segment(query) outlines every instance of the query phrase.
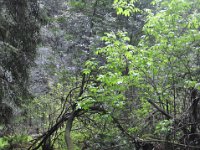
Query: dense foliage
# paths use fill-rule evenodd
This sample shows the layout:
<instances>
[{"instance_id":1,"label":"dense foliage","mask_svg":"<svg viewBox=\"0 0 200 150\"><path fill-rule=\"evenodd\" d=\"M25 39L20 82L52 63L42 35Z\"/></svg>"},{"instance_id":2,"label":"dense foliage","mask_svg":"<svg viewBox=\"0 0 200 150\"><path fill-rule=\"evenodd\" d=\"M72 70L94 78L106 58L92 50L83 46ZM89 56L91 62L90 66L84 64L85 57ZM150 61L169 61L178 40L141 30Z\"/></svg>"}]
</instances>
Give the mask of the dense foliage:
<instances>
[{"instance_id":1,"label":"dense foliage","mask_svg":"<svg viewBox=\"0 0 200 150\"><path fill-rule=\"evenodd\" d=\"M200 117L199 71L200 39L200 1L196 0L147 0L72 0L66 1L62 0L48 1L43 0L39 3L41 11L37 10L39 7L35 1L24 1L23 5L19 2L2 3L0 18L4 19L0 25L2 48L10 49L4 53L7 59L0 59L3 65L1 67L15 83L16 89L11 90L16 93L16 99L27 97L30 101L19 101L21 113L13 123L0 122L4 125L21 123L20 127L13 129L13 133L4 133L0 139L0 148L14 149L18 148L34 150L38 149L49 150L99 149L148 150L156 149L160 150L183 149L200 149L199 123ZM37 46L52 49L47 53L52 53L43 69L48 75L41 83L48 85L48 90L35 96L28 96L28 77L31 64L35 59ZM1 93L8 92L6 81L0 76L2 83ZM41 20L44 24L40 31L41 35L41 44L36 40ZM10 31L2 23L10 21ZM9 15L10 19L5 20L5 15ZM12 14L14 7L18 13ZM8 32L5 39L4 30ZM35 12L40 12L40 16ZM12 110L7 109L10 113Z\"/></svg>"},{"instance_id":2,"label":"dense foliage","mask_svg":"<svg viewBox=\"0 0 200 150\"><path fill-rule=\"evenodd\" d=\"M6 127L1 126L0 136L6 132L11 132L8 126L13 115L19 114L20 110L20 106L25 103L27 99L30 95L28 91L28 84L29 68L33 65L38 41L39 26L38 7L36 0L31 1L21 0L23 1L3 0L0 3L0 116L0 120L1 124L5 125Z\"/></svg>"}]
</instances>

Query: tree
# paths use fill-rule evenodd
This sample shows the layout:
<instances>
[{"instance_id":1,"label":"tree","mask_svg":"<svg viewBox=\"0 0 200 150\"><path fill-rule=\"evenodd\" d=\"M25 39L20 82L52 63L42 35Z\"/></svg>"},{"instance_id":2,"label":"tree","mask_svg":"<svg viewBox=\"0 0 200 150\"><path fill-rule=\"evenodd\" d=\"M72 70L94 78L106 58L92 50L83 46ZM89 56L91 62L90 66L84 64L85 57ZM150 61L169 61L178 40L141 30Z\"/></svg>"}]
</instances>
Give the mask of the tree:
<instances>
[{"instance_id":1,"label":"tree","mask_svg":"<svg viewBox=\"0 0 200 150\"><path fill-rule=\"evenodd\" d=\"M66 121L65 134L65 138L68 149L72 149L78 147L84 147L96 149L103 148L117 148L130 149L134 145L136 149L146 149L159 148L170 149L190 147L188 148L199 148L198 124L199 116L198 118L199 98L198 97L191 99L190 90L198 81L198 61L197 57L199 54L199 5L198 1L191 2L187 0L159 1L152 1L151 5L148 9L143 7L139 7L142 2L132 1L117 0L113 3L119 16L112 12L113 18L121 23L105 29L100 28L100 24L94 19L105 17L107 13L99 17L102 10L97 7L108 2L102 1L92 1L95 7L86 7L89 1L70 1L71 10L89 18L89 26L88 30L78 30L80 26L74 30L72 28L66 29L74 39L76 39L85 46L81 47L76 42L71 48L86 51L85 63L81 67L76 78L65 90L68 94L62 97L63 103L62 110L54 124L49 130L37 139L32 148L37 150L50 136L56 140L58 132L63 133L59 129ZM141 27L136 26L137 32L140 38L134 38L130 27L134 27L136 23L129 20L138 18L141 23ZM97 36L101 36L105 33L100 43L93 46L94 40ZM80 141L75 139L73 145L73 137L79 137ZM82 128L78 132L74 131L75 127L77 129ZM122 31L124 26L124 31L131 31L127 33ZM88 38L81 38L84 34ZM113 9L109 7L108 12ZM66 90L71 86L71 90ZM142 13L143 17L139 17ZM129 22L131 26L127 25Z\"/></svg>"},{"instance_id":2,"label":"tree","mask_svg":"<svg viewBox=\"0 0 200 150\"><path fill-rule=\"evenodd\" d=\"M31 65L33 65L34 58L35 58L37 42L38 42L39 24L40 26L39 19L39 10L38 4L36 0L32 0L28 1L24 0L20 1L16 0L1 0L0 13L0 46L1 44L0 51L1 51L0 58L0 81L1 79L0 88L0 100L1 106L5 104L9 111L12 107L12 110L16 111L17 107L21 106L25 99L28 95L28 81L29 69ZM4 110L0 108L0 114L6 115Z\"/></svg>"}]
</instances>

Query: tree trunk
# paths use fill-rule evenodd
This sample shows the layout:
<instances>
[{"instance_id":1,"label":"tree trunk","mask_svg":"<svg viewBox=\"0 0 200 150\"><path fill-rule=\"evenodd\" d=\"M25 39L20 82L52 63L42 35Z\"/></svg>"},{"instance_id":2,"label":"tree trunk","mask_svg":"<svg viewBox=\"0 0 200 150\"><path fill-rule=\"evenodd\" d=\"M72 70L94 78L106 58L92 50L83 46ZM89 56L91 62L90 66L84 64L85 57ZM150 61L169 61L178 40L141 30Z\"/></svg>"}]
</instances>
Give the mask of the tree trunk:
<instances>
[{"instance_id":1,"label":"tree trunk","mask_svg":"<svg viewBox=\"0 0 200 150\"><path fill-rule=\"evenodd\" d=\"M74 113L72 113L67 122L65 132L65 141L67 145L67 149L69 150L73 150L74 149L72 140L70 134L73 122L73 121L75 117Z\"/></svg>"}]
</instances>

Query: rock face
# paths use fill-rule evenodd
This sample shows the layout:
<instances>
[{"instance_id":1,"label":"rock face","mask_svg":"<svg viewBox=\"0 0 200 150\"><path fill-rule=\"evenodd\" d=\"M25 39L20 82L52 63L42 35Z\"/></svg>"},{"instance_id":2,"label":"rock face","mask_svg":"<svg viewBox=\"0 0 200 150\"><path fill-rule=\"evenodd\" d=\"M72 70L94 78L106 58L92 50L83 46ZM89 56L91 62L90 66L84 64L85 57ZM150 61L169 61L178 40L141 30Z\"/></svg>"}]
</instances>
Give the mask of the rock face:
<instances>
[{"instance_id":1,"label":"rock face","mask_svg":"<svg viewBox=\"0 0 200 150\"><path fill-rule=\"evenodd\" d=\"M47 65L50 63L49 58L53 56L53 52L52 52L51 48L46 47L42 47L37 49L37 57L35 61L35 67L32 67L30 71L30 76L29 91L32 95L37 96L41 95L42 94L47 93L49 90L48 83L50 78L46 69Z\"/></svg>"},{"instance_id":2,"label":"rock face","mask_svg":"<svg viewBox=\"0 0 200 150\"><path fill-rule=\"evenodd\" d=\"M68 62L70 55L64 53L64 52L67 48L69 46L69 42L64 37L65 33L60 27L58 23L52 22L50 26L45 26L41 28L40 32L42 43L41 41L42 47L37 48L37 55L35 61L35 66L31 68L30 72L29 87L29 91L32 95L36 97L49 92L51 86L57 81L56 72L62 71L60 70L63 69L68 69ZM51 28L55 28L59 29L55 31L51 30Z\"/></svg>"},{"instance_id":3,"label":"rock face","mask_svg":"<svg viewBox=\"0 0 200 150\"><path fill-rule=\"evenodd\" d=\"M74 69L74 67L70 67L68 61L70 59L68 55L61 52L54 51L51 47L41 47L37 49L37 56L35 62L35 66L31 68L30 72L29 87L29 91L33 96L37 96L36 97L49 92L52 85L58 81L58 74L63 71L73 71Z\"/></svg>"}]
</instances>

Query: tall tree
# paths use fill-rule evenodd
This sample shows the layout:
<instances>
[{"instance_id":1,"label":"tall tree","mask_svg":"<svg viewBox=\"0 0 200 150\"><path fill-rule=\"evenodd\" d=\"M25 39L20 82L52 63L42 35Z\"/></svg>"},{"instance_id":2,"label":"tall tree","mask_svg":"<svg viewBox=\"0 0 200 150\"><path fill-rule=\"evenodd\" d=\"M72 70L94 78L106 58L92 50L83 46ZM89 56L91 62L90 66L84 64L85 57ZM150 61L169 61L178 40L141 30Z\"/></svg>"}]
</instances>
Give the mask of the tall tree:
<instances>
[{"instance_id":1,"label":"tall tree","mask_svg":"<svg viewBox=\"0 0 200 150\"><path fill-rule=\"evenodd\" d=\"M33 62L35 57L36 51L36 47L38 40L40 20L39 17L39 8L37 0L2 0L0 7L0 52L1 50L0 57L0 81L1 79L0 86L0 106L4 106L1 104L3 103L14 110L16 106L20 106L25 98L27 98L28 94L28 88L27 90L28 82L29 69ZM0 111L1 117L6 117L4 108L1 108Z\"/></svg>"},{"instance_id":2,"label":"tall tree","mask_svg":"<svg viewBox=\"0 0 200 150\"><path fill-rule=\"evenodd\" d=\"M179 0L148 1L148 3L132 0L115 0L114 5L107 5L111 1L75 1L73 0L68 2L69 6L69 10L63 20L62 15L58 20L64 22L63 29L65 29L69 39L72 45L66 49L78 52L81 64L77 70L76 78L72 77L67 78L65 84L59 83L57 87L62 87L66 93L61 95L62 110L58 117L55 121L53 126L36 141L33 149L37 149L50 138L57 139L58 131L62 134L63 129L59 130L66 121L65 134L65 139L68 149L72 149L77 147L81 148L104 149L104 148L129 149L133 147L138 150L142 148L147 149L159 148L170 149L189 147L199 149L198 123L199 119L199 106L198 87L193 92L194 94L191 99L190 90L198 81L198 74L199 38L199 1ZM71 14L76 14L71 18ZM71 87L71 91L67 89Z\"/></svg>"}]
</instances>

